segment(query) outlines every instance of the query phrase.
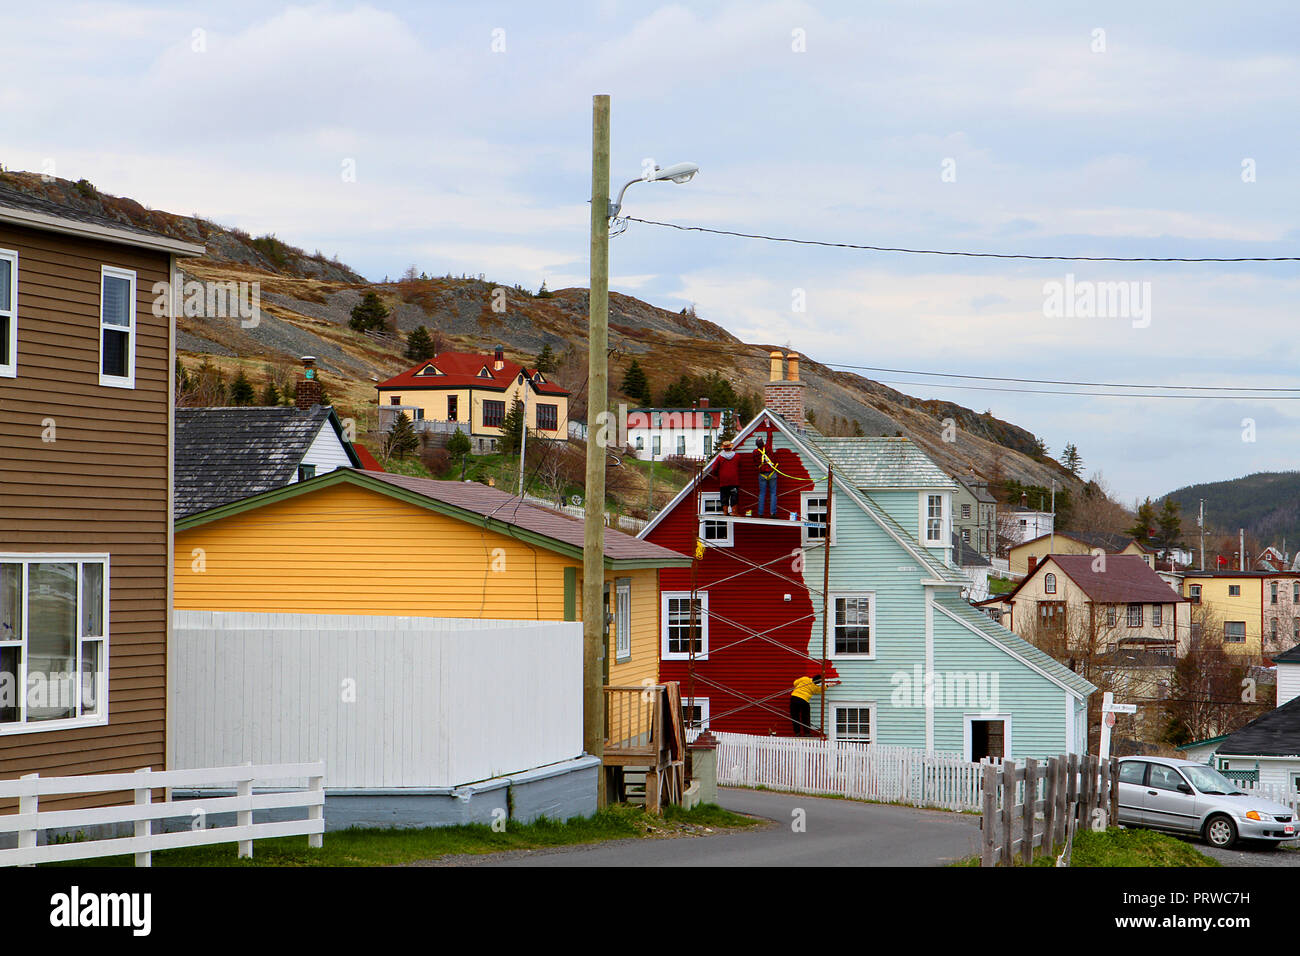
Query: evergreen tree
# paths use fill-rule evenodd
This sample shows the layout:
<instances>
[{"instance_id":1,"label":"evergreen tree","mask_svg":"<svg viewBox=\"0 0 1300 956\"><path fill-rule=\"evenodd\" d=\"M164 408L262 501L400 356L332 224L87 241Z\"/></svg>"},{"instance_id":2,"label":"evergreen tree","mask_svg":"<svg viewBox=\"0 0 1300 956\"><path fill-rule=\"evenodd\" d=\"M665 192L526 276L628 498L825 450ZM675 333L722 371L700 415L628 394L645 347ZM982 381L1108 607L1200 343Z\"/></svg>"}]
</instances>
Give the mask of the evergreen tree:
<instances>
[{"instance_id":1,"label":"evergreen tree","mask_svg":"<svg viewBox=\"0 0 1300 956\"><path fill-rule=\"evenodd\" d=\"M410 419L405 412L399 412L384 442L384 449L385 457L391 457L404 458L419 447L419 438L415 432Z\"/></svg>"},{"instance_id":2,"label":"evergreen tree","mask_svg":"<svg viewBox=\"0 0 1300 956\"><path fill-rule=\"evenodd\" d=\"M255 403L256 397L254 389L242 367L231 384L229 399L232 406L251 406Z\"/></svg>"},{"instance_id":3,"label":"evergreen tree","mask_svg":"<svg viewBox=\"0 0 1300 956\"><path fill-rule=\"evenodd\" d=\"M545 280L544 279L536 295L537 298L551 298L554 294L548 290Z\"/></svg>"},{"instance_id":4,"label":"evergreen tree","mask_svg":"<svg viewBox=\"0 0 1300 956\"><path fill-rule=\"evenodd\" d=\"M738 399L735 406L738 431L748 424L757 414L757 402L752 393L746 393Z\"/></svg>"},{"instance_id":5,"label":"evergreen tree","mask_svg":"<svg viewBox=\"0 0 1300 956\"><path fill-rule=\"evenodd\" d=\"M1164 501L1160 513L1156 516L1157 526L1157 534L1154 542L1163 555L1181 543L1181 508L1172 498L1167 497Z\"/></svg>"},{"instance_id":6,"label":"evergreen tree","mask_svg":"<svg viewBox=\"0 0 1300 956\"><path fill-rule=\"evenodd\" d=\"M551 345L547 342L536 358L535 365L536 370L544 374L553 374L556 368L556 360Z\"/></svg>"},{"instance_id":7,"label":"evergreen tree","mask_svg":"<svg viewBox=\"0 0 1300 956\"><path fill-rule=\"evenodd\" d=\"M435 353L432 338L425 326L420 325L409 334L405 356L412 361L422 361L434 357Z\"/></svg>"},{"instance_id":8,"label":"evergreen tree","mask_svg":"<svg viewBox=\"0 0 1300 956\"><path fill-rule=\"evenodd\" d=\"M667 408L682 408L689 407L692 401L692 383L689 377L683 374L678 380L670 384L664 391L661 406Z\"/></svg>"},{"instance_id":9,"label":"evergreen tree","mask_svg":"<svg viewBox=\"0 0 1300 956\"><path fill-rule=\"evenodd\" d=\"M502 450L508 454L517 455L521 441L522 431L525 426L524 411L523 403L517 398L510 410L504 417L501 427L501 440Z\"/></svg>"},{"instance_id":10,"label":"evergreen tree","mask_svg":"<svg viewBox=\"0 0 1300 956\"><path fill-rule=\"evenodd\" d=\"M1153 533L1158 533L1159 519L1151 499L1148 497L1143 504L1138 506L1136 520L1133 526L1127 529L1125 533L1134 538L1140 543L1146 544Z\"/></svg>"},{"instance_id":11,"label":"evergreen tree","mask_svg":"<svg viewBox=\"0 0 1300 956\"><path fill-rule=\"evenodd\" d=\"M265 386L261 394L259 402L260 406L278 406L280 403L280 395L278 390L273 382L268 381Z\"/></svg>"},{"instance_id":12,"label":"evergreen tree","mask_svg":"<svg viewBox=\"0 0 1300 956\"><path fill-rule=\"evenodd\" d=\"M361 302L351 310L350 327L359 331L373 331L384 330L390 311L376 292L372 291L367 291Z\"/></svg>"},{"instance_id":13,"label":"evergreen tree","mask_svg":"<svg viewBox=\"0 0 1300 956\"><path fill-rule=\"evenodd\" d=\"M1079 454L1076 446L1072 443L1067 443L1064 448L1062 455L1061 462L1071 474L1077 477L1083 464L1083 460Z\"/></svg>"},{"instance_id":14,"label":"evergreen tree","mask_svg":"<svg viewBox=\"0 0 1300 956\"><path fill-rule=\"evenodd\" d=\"M459 463L461 459L469 453L472 446L469 438L464 432L458 429L454 431L448 440L446 448L453 462Z\"/></svg>"},{"instance_id":15,"label":"evergreen tree","mask_svg":"<svg viewBox=\"0 0 1300 956\"><path fill-rule=\"evenodd\" d=\"M653 401L647 376L638 361L634 358L625 373L621 387L623 392L644 406L650 405Z\"/></svg>"}]
</instances>

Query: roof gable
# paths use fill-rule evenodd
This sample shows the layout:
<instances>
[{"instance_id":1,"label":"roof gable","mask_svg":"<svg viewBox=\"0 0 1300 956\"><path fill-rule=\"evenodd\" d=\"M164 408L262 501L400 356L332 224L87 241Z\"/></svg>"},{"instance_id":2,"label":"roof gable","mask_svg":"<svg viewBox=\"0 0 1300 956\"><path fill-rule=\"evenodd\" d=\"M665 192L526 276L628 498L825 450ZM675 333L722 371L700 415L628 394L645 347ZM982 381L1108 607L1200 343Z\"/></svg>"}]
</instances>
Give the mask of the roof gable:
<instances>
[{"instance_id":1,"label":"roof gable","mask_svg":"<svg viewBox=\"0 0 1300 956\"><path fill-rule=\"evenodd\" d=\"M1155 572L1148 567L1144 559L1137 555L1107 554L1103 556L1059 554L1045 556L1036 566L1005 599L1010 600L1033 579L1048 572L1049 566L1053 566L1078 586L1092 602L1105 604L1134 603L1182 603L1187 601ZM1096 569L1094 564L1104 558L1103 570Z\"/></svg>"},{"instance_id":2,"label":"roof gable","mask_svg":"<svg viewBox=\"0 0 1300 956\"><path fill-rule=\"evenodd\" d=\"M522 375L526 377L533 391L540 395L558 397L570 395L567 390L547 380L536 371L504 358L498 370L494 357L476 353L442 352L428 360L378 384L376 388L381 391L416 388L428 389L481 388L504 392Z\"/></svg>"},{"instance_id":3,"label":"roof gable","mask_svg":"<svg viewBox=\"0 0 1300 956\"><path fill-rule=\"evenodd\" d=\"M361 464L350 444L342 436L342 426L330 406L314 406L306 411L291 407L234 407L180 408L175 411L174 472L174 517L181 518L280 487L293 481L299 464L328 422L354 467Z\"/></svg>"}]
</instances>

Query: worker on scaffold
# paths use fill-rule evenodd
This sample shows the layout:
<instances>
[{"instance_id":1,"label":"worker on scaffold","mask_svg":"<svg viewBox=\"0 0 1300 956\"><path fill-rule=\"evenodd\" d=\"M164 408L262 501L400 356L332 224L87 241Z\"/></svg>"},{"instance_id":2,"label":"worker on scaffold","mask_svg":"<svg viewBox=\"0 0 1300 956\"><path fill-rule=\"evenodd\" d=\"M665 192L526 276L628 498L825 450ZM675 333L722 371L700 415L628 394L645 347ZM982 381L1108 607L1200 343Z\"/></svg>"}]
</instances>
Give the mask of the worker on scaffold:
<instances>
[{"instance_id":1,"label":"worker on scaffold","mask_svg":"<svg viewBox=\"0 0 1300 956\"><path fill-rule=\"evenodd\" d=\"M738 505L739 497L740 471L739 458L733 448L733 442L725 439L722 443L722 450L719 455L717 476L720 489L720 503L727 515L733 515L733 509Z\"/></svg>"},{"instance_id":2,"label":"worker on scaffold","mask_svg":"<svg viewBox=\"0 0 1300 956\"><path fill-rule=\"evenodd\" d=\"M768 453L765 439L760 437L757 441L757 446L753 453L753 459L759 475L758 508L757 517L765 517L766 496L769 490L771 503L770 517L774 518L778 517L777 506L778 484L777 466Z\"/></svg>"},{"instance_id":3,"label":"worker on scaffold","mask_svg":"<svg viewBox=\"0 0 1300 956\"><path fill-rule=\"evenodd\" d=\"M824 683L822 674L814 671L812 674L798 677L794 682L790 700L790 713L794 736L811 736L811 696L822 693L826 686L835 686L840 681L832 681L828 684Z\"/></svg>"}]
</instances>

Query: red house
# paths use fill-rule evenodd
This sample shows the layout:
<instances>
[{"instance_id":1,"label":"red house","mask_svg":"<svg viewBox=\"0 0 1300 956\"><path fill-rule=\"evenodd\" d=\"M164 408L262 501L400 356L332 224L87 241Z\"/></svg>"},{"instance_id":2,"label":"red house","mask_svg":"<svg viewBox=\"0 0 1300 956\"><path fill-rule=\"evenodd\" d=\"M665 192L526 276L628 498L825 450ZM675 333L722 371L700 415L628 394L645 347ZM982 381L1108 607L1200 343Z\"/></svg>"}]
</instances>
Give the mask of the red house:
<instances>
[{"instance_id":1,"label":"red house","mask_svg":"<svg viewBox=\"0 0 1300 956\"><path fill-rule=\"evenodd\" d=\"M715 729L752 734L792 734L788 697L795 678L822 672L822 660L808 656L816 616L808 587L803 583L802 548L824 533L823 515L807 513L825 498L808 498L816 486L782 428L804 428L797 357L792 354L783 379L781 352L772 352L772 375L766 390L766 408L735 437L741 472L739 517L710 521L699 516L721 511L718 480L712 471L682 491L640 535L652 542L684 554L696 553L697 541L705 541L704 555L694 568L666 568L661 571L661 681L681 681L684 706L692 723L707 722ZM758 438L763 438L778 469L778 519L745 515L756 511L758 474L753 456ZM786 409L790 418L778 424L774 408ZM697 603L692 616L691 595L694 590ZM694 654L689 640L694 626ZM835 677L833 664L825 672Z\"/></svg>"}]
</instances>

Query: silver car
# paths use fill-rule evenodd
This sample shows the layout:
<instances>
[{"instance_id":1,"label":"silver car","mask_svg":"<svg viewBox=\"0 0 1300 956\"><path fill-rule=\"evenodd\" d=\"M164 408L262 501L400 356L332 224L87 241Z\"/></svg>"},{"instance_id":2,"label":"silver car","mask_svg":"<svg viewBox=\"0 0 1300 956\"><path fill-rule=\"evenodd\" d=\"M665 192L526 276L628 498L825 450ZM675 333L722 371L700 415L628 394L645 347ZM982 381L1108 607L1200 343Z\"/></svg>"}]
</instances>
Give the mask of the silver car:
<instances>
[{"instance_id":1,"label":"silver car","mask_svg":"<svg viewBox=\"0 0 1300 956\"><path fill-rule=\"evenodd\" d=\"M1273 845L1296 838L1295 821L1290 807L1249 793L1211 767L1188 760L1158 757L1126 757L1119 760L1119 824L1200 835L1212 846L1223 848L1231 847L1239 838L1268 841Z\"/></svg>"}]
</instances>

